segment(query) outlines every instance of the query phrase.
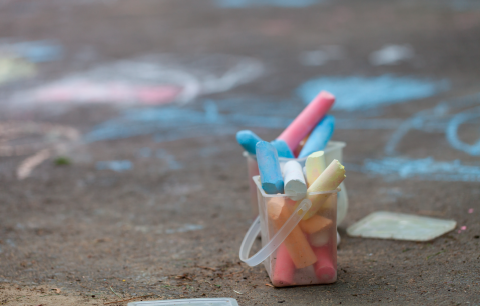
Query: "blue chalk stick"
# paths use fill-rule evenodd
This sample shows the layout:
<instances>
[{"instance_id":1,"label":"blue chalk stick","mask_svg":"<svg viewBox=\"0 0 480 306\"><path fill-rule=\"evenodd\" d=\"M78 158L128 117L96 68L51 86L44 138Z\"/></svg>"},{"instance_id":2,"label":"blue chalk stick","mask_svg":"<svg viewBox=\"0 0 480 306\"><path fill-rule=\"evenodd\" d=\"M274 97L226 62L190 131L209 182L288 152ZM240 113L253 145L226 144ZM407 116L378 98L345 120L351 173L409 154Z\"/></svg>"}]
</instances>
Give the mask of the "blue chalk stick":
<instances>
[{"instance_id":1,"label":"blue chalk stick","mask_svg":"<svg viewBox=\"0 0 480 306\"><path fill-rule=\"evenodd\" d=\"M279 157L286 158L295 158L292 151L284 140L282 140L278 139L271 142L271 144L277 149L278 155Z\"/></svg>"},{"instance_id":2,"label":"blue chalk stick","mask_svg":"<svg viewBox=\"0 0 480 306\"><path fill-rule=\"evenodd\" d=\"M241 130L243 131L238 131L236 135L237 142L249 153L255 155L256 153L256 144L262 140L261 138L251 131L249 130Z\"/></svg>"},{"instance_id":3,"label":"blue chalk stick","mask_svg":"<svg viewBox=\"0 0 480 306\"><path fill-rule=\"evenodd\" d=\"M284 193L284 181L282 175L277 151L274 146L270 143L265 141L257 142L256 148L256 152L258 165L263 189L267 194L271 194Z\"/></svg>"},{"instance_id":4,"label":"blue chalk stick","mask_svg":"<svg viewBox=\"0 0 480 306\"><path fill-rule=\"evenodd\" d=\"M334 132L335 124L335 118L330 115L326 115L313 130L308 139L306 143L299 154L298 158L302 158L307 157L311 154L317 151L324 150L328 142L331 138Z\"/></svg>"}]
</instances>

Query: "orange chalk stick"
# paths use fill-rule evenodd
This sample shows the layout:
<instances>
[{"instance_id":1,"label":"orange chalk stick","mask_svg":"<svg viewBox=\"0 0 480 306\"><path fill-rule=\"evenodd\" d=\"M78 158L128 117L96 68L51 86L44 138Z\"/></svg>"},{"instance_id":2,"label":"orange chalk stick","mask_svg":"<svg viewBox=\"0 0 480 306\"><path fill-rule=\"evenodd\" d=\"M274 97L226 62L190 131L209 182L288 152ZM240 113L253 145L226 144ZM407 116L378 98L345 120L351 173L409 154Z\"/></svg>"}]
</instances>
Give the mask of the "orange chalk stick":
<instances>
[{"instance_id":1,"label":"orange chalk stick","mask_svg":"<svg viewBox=\"0 0 480 306\"><path fill-rule=\"evenodd\" d=\"M314 216L307 220L302 220L299 224L303 232L307 233L308 234L312 234L328 228L333 224L332 220L329 219L319 215L314 215Z\"/></svg>"},{"instance_id":2,"label":"orange chalk stick","mask_svg":"<svg viewBox=\"0 0 480 306\"><path fill-rule=\"evenodd\" d=\"M285 245L297 269L304 268L313 264L317 261L317 259L305 235L298 225L297 225L287 237L284 242ZM269 217L274 223L277 229L281 228L291 215L289 207L293 207L296 202L289 200L291 204L287 204L285 198L279 197L275 197L270 199L267 205L267 209Z\"/></svg>"}]
</instances>

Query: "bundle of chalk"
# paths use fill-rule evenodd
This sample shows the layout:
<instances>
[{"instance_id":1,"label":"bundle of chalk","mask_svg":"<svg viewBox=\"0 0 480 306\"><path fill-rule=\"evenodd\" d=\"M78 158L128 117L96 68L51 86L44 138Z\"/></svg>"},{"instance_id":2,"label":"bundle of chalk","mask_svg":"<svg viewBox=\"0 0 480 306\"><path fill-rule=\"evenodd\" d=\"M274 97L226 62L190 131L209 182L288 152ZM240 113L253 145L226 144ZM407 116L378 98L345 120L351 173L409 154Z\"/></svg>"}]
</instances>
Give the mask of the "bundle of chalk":
<instances>
[{"instance_id":1,"label":"bundle of chalk","mask_svg":"<svg viewBox=\"0 0 480 306\"><path fill-rule=\"evenodd\" d=\"M337 244L336 217L336 193L332 191L337 189L345 177L345 170L338 160L333 160L327 168L324 150L333 134L335 122L334 117L327 114L336 99L333 95L323 90L273 142L266 142L249 130L237 132L237 141L249 154L256 155L256 162L248 165L258 167L262 189L267 194L272 195L281 194L281 196L264 196L259 205L266 209L269 226L265 227L270 231L268 236L273 237L284 225L303 199L307 198L312 202L312 206L297 226L296 225L270 259L271 265L270 270L272 282L276 286L283 286L332 283L336 281L336 248ZM306 158L304 170L296 159ZM279 157L289 160L280 164Z\"/></svg>"},{"instance_id":2,"label":"bundle of chalk","mask_svg":"<svg viewBox=\"0 0 480 306\"><path fill-rule=\"evenodd\" d=\"M296 160L289 161L285 164L283 177L280 167L277 150L271 143L261 141L256 144L256 152L262 187L266 194L284 194L289 197L272 197L268 199L267 206L268 217L278 231L283 226L297 206L305 198L309 199L313 204L302 220L292 231L278 249L273 271L272 281L275 286L288 286L295 285L295 274L303 274L305 279L309 275L304 268L313 266L316 279L308 281L315 283L330 283L336 281L336 193L322 193L337 189L345 178L345 169L338 160L333 160L327 168L323 151L314 152L308 156L304 172L300 164ZM331 219L324 217L328 215Z\"/></svg>"},{"instance_id":3,"label":"bundle of chalk","mask_svg":"<svg viewBox=\"0 0 480 306\"><path fill-rule=\"evenodd\" d=\"M296 118L282 133L277 139L271 142L278 152L279 157L288 158L303 158L317 151L323 150L332 136L334 131L335 120L333 116L327 114L335 101L335 97L328 92L322 91ZM238 132L236 136L238 142L249 154L256 154L256 144L263 140L250 130L244 130Z\"/></svg>"}]
</instances>

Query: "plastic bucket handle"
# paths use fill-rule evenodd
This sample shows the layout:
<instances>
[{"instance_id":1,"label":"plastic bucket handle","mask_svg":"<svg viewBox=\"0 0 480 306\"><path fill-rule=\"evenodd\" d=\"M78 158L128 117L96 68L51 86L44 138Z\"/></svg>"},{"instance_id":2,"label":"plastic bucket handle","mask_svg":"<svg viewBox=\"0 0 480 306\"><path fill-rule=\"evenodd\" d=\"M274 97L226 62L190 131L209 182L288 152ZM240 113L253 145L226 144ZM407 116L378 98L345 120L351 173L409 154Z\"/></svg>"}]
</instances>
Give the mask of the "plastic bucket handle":
<instances>
[{"instance_id":1,"label":"plastic bucket handle","mask_svg":"<svg viewBox=\"0 0 480 306\"><path fill-rule=\"evenodd\" d=\"M239 253L239 259L251 266L255 266L260 264L272 254L283 242L291 232L295 228L312 206L311 200L304 199L294 212L280 229L268 243L256 254L249 258L248 257L254 242L261 229L261 223L260 216L258 216L249 229L241 245Z\"/></svg>"}]
</instances>

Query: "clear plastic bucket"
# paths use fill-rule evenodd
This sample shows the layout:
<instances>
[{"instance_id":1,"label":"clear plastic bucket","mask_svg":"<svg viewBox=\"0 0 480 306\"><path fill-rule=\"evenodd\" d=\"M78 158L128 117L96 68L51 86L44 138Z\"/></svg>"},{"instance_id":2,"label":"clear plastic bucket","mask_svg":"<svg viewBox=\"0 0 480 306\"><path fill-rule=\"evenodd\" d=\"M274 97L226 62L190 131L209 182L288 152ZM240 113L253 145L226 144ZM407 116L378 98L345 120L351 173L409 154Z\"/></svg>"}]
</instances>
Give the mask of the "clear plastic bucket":
<instances>
[{"instance_id":1,"label":"clear plastic bucket","mask_svg":"<svg viewBox=\"0 0 480 306\"><path fill-rule=\"evenodd\" d=\"M259 207L257 199L257 188L255 183L252 179L252 177L259 175L258 163L257 162L256 155L252 155L245 151L243 154L246 157L248 170L249 186L253 216L257 217L259 212L258 209ZM343 142L329 141L325 150L324 148L326 163L328 166L335 158L343 164L343 148L347 145ZM337 204L338 202L337 217L337 225L345 218L348 208L348 197L344 182L339 187L341 190L338 195ZM297 160L304 168L307 157L299 159L283 158L279 158L279 161L282 168L285 163L291 160Z\"/></svg>"},{"instance_id":2,"label":"clear plastic bucket","mask_svg":"<svg viewBox=\"0 0 480 306\"><path fill-rule=\"evenodd\" d=\"M320 209L314 216L307 220L301 220L311 207L313 203L308 199L294 201L285 195L270 195L265 193L261 186L260 177L256 175L253 179L257 189L259 208L259 215L252 225L245 237L240 248L239 255L240 259L251 266L255 266L263 262L265 267L274 286L278 287L334 283L337 279L337 236L336 227L337 205L337 194L340 189L324 192L310 193L309 197L314 196L321 198L323 203ZM249 257L250 251L256 238L261 231L262 249L255 255Z\"/></svg>"}]
</instances>

